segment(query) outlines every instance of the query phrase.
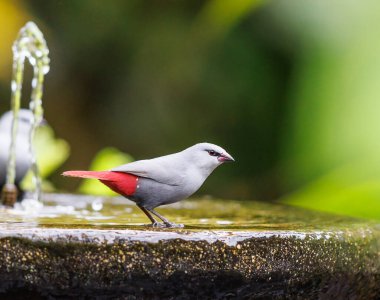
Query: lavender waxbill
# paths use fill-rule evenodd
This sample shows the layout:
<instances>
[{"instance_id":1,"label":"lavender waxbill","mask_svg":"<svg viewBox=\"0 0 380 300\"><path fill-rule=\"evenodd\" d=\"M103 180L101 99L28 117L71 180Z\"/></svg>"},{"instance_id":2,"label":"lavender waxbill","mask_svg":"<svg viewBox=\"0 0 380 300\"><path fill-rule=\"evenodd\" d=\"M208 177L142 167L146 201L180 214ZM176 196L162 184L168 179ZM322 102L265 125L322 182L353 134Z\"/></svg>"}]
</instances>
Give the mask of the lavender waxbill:
<instances>
[{"instance_id":1,"label":"lavender waxbill","mask_svg":"<svg viewBox=\"0 0 380 300\"><path fill-rule=\"evenodd\" d=\"M25 109L20 109L18 115L18 122L16 139L15 143L16 161L16 165L15 184L19 192L18 195L18 200L21 200L23 193L19 186L21 182L31 165L30 141L29 137L32 129L33 115L32 111ZM0 192L5 184L9 157L9 152L11 140L11 132L13 117L13 113L10 110L1 116L0 121Z\"/></svg>"},{"instance_id":2,"label":"lavender waxbill","mask_svg":"<svg viewBox=\"0 0 380 300\"><path fill-rule=\"evenodd\" d=\"M172 223L153 209L159 206L174 203L182 200L190 196L198 190L206 179L213 171L217 167L225 162L230 162L235 160L224 149L216 145L208 143L199 143L180 152L156 158L137 161L120 166L107 171L68 171L61 174L66 176L97 179L114 191L135 202L151 221L153 227L158 227L162 226L171 227L181 227L184 225ZM163 223L157 222L153 215L160 219Z\"/></svg>"}]
</instances>

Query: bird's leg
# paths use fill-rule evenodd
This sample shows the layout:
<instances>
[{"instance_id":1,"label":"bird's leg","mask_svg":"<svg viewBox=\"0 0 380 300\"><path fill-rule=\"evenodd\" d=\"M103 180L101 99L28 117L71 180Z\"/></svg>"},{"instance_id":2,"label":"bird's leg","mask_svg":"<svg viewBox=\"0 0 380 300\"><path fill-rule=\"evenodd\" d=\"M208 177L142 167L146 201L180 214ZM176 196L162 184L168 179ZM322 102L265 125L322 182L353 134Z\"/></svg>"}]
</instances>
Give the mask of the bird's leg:
<instances>
[{"instance_id":1,"label":"bird's leg","mask_svg":"<svg viewBox=\"0 0 380 300\"><path fill-rule=\"evenodd\" d=\"M167 219L152 209L149 209L147 210L156 216L163 221L167 228L168 227L177 227L181 228L185 226L182 224L178 224L172 223Z\"/></svg>"},{"instance_id":2,"label":"bird's leg","mask_svg":"<svg viewBox=\"0 0 380 300\"><path fill-rule=\"evenodd\" d=\"M152 227L160 227L161 224L154 219L150 213L149 213L147 209L139 205L137 205L144 213L150 220L152 223Z\"/></svg>"}]
</instances>

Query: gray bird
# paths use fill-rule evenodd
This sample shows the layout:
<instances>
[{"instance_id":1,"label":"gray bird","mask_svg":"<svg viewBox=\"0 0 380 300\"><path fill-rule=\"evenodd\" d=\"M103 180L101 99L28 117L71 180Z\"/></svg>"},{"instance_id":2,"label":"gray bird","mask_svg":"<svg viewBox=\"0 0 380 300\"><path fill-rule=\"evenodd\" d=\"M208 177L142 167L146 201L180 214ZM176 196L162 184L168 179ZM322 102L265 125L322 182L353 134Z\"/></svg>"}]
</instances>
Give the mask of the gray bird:
<instances>
[{"instance_id":1,"label":"gray bird","mask_svg":"<svg viewBox=\"0 0 380 300\"><path fill-rule=\"evenodd\" d=\"M224 149L216 145L208 143L199 143L180 152L152 159L142 160L119 166L107 171L67 171L62 174L66 176L97 179L114 191L134 201L141 210L145 213L152 223L152 227L164 226L168 227L183 226L172 223L153 209L159 206L174 203L184 199L190 196L198 190L206 179L212 172L217 167L225 162L235 161ZM163 223L159 223L153 218L152 214L160 219Z\"/></svg>"},{"instance_id":2,"label":"gray bird","mask_svg":"<svg viewBox=\"0 0 380 300\"><path fill-rule=\"evenodd\" d=\"M29 169L31 165L31 158L29 137L32 129L33 114L30 110L24 109L20 109L18 116L18 121L16 141L15 145L16 159L16 169L15 184L19 190L20 199L22 194L19 185L22 180ZM10 111L4 113L0 119L0 188L2 189L5 183L6 179L7 168L9 157L9 150L11 139L11 132L13 117L13 113Z\"/></svg>"}]
</instances>

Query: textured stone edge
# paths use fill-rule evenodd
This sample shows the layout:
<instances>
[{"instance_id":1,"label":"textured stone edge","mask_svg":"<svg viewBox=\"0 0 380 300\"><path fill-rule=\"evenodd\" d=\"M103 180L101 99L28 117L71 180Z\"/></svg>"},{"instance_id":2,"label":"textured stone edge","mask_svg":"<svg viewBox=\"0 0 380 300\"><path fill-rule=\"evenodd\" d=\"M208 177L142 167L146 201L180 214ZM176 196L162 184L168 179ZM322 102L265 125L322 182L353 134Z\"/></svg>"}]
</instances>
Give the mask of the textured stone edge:
<instances>
[{"instance_id":1,"label":"textured stone edge","mask_svg":"<svg viewBox=\"0 0 380 300\"><path fill-rule=\"evenodd\" d=\"M379 294L380 257L378 231L367 228L345 231L295 232L269 231L265 232L229 231L149 230L124 230L29 228L3 228L0 233L0 295L14 291L28 293L33 290L39 295L79 297L84 295L103 296L133 295L137 298L146 298L175 297L180 289L185 299L197 297L216 298L222 295L233 295L237 297L254 296L272 296L289 294L298 295L302 291L303 295L330 295L356 289L353 295L359 297Z\"/></svg>"},{"instance_id":2,"label":"textured stone edge","mask_svg":"<svg viewBox=\"0 0 380 300\"><path fill-rule=\"evenodd\" d=\"M222 242L228 246L236 246L237 243L247 239L258 238L271 238L269 237L304 239L306 238L315 239L328 239L332 238L339 239L344 239L347 234L344 230L334 231L312 231L308 232L294 231L238 231L218 230L208 231L172 230L134 230L130 229L120 230L90 229L72 229L50 228L0 228L0 238L21 238L33 241L50 242L62 242L66 241L72 243L91 243L98 244L102 243L111 244L120 240L135 241L150 243L157 243L161 241L179 239L187 241L205 241L209 243L213 243L218 241ZM370 236L374 233L369 229L363 229L354 233L363 237Z\"/></svg>"}]
</instances>

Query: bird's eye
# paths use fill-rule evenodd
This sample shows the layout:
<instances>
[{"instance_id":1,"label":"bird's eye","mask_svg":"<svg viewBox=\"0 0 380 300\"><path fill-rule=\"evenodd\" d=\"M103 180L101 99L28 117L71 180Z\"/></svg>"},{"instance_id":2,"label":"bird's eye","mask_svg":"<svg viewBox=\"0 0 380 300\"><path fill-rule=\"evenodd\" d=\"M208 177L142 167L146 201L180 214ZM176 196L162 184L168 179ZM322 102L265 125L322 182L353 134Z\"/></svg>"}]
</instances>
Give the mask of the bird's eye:
<instances>
[{"instance_id":1,"label":"bird's eye","mask_svg":"<svg viewBox=\"0 0 380 300\"><path fill-rule=\"evenodd\" d=\"M220 154L218 152L211 150L206 151L208 152L210 156L219 156Z\"/></svg>"}]
</instances>

